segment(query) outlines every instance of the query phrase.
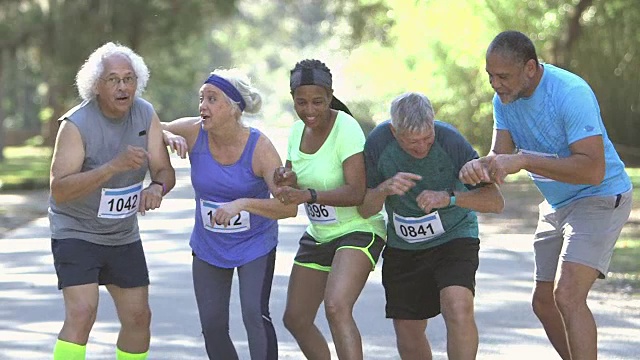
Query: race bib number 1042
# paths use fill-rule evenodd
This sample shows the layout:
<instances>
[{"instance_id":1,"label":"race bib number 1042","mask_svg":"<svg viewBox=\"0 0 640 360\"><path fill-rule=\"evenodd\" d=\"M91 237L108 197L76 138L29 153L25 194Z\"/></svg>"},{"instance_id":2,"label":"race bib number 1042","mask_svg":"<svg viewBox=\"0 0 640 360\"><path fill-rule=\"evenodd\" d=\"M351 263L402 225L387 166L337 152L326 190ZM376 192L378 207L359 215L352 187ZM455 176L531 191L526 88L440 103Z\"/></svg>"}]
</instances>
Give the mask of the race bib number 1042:
<instances>
[{"instance_id":1,"label":"race bib number 1042","mask_svg":"<svg viewBox=\"0 0 640 360\"><path fill-rule=\"evenodd\" d=\"M130 186L121 188L103 188L101 194L100 204L97 217L102 218L112 218L110 219L125 218L134 215L138 210L140 202L141 191L143 186L141 182Z\"/></svg>"}]
</instances>

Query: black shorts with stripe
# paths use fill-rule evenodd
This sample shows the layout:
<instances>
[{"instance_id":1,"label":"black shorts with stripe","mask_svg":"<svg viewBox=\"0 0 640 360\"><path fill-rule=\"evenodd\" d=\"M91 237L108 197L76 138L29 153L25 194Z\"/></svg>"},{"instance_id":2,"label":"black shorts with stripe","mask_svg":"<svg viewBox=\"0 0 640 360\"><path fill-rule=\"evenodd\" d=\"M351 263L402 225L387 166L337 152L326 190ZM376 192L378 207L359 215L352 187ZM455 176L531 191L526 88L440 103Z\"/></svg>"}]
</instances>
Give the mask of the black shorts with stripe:
<instances>
[{"instance_id":1,"label":"black shorts with stripe","mask_svg":"<svg viewBox=\"0 0 640 360\"><path fill-rule=\"evenodd\" d=\"M373 270L385 245L385 240L376 234L371 232L352 232L339 237L328 242L322 243L318 242L309 234L305 231L299 242L299 248L293 263L297 265L322 271L329 272L336 252L339 250L348 248L361 250L370 259Z\"/></svg>"}]
</instances>

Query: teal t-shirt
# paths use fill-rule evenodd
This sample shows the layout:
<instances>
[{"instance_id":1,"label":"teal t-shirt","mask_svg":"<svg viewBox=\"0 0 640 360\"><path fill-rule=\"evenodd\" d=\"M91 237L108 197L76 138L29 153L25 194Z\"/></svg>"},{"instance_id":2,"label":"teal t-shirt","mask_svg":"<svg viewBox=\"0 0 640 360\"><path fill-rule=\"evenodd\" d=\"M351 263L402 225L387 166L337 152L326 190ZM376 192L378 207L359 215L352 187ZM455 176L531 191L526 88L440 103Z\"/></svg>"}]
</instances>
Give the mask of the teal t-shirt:
<instances>
[{"instance_id":1,"label":"teal t-shirt","mask_svg":"<svg viewBox=\"0 0 640 360\"><path fill-rule=\"evenodd\" d=\"M291 162L293 171L297 174L298 185L301 189L312 188L318 191L326 191L335 189L345 184L342 163L351 156L362 152L365 140L361 127L354 118L343 112L339 111L330 134L318 151L313 154L303 153L300 149L301 141L305 126L303 121L299 120L294 123L289 138L287 159ZM329 207L319 204L314 204L312 211L327 214L329 219L336 219L322 223L312 221L306 231L319 242L327 242L346 234L357 231L372 232L384 238L385 234L384 218L381 213L366 219L362 218L357 211L357 207ZM306 205L308 215L310 210Z\"/></svg>"},{"instance_id":2,"label":"teal t-shirt","mask_svg":"<svg viewBox=\"0 0 640 360\"><path fill-rule=\"evenodd\" d=\"M422 159L417 159L406 153L400 146L391 132L389 120L377 125L367 139L364 149L368 188L374 188L400 171L422 175L422 179L403 196L394 195L386 197L385 206L388 215L387 234L387 246L409 250L425 249L437 246L454 239L467 237L478 238L478 221L474 211L456 206L448 206L437 210L444 232L440 234L423 241L409 242L397 234L394 215L414 219L427 216L417 203L416 198L423 190L441 191L454 190L458 192L469 190L458 178L459 171L465 163L478 157L477 153L458 131L450 125L439 121L435 121L435 141L426 157ZM408 230L404 227L401 231L417 232L426 234L432 230L417 226Z\"/></svg>"}]
</instances>

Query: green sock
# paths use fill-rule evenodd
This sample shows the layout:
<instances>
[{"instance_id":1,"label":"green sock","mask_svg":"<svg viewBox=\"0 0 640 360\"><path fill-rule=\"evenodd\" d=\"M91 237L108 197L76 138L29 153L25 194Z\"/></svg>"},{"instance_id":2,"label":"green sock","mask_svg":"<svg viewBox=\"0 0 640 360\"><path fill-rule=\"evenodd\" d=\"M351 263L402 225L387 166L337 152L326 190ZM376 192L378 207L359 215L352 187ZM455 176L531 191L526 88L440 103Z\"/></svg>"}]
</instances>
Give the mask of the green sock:
<instances>
[{"instance_id":1,"label":"green sock","mask_svg":"<svg viewBox=\"0 0 640 360\"><path fill-rule=\"evenodd\" d=\"M54 349L53 358L55 360L85 360L86 350L86 345L81 345L73 343L58 339L56 342Z\"/></svg>"},{"instance_id":2,"label":"green sock","mask_svg":"<svg viewBox=\"0 0 640 360\"><path fill-rule=\"evenodd\" d=\"M117 360L146 360L148 355L148 350L147 352L134 354L132 353L128 353L117 348L116 350Z\"/></svg>"}]
</instances>

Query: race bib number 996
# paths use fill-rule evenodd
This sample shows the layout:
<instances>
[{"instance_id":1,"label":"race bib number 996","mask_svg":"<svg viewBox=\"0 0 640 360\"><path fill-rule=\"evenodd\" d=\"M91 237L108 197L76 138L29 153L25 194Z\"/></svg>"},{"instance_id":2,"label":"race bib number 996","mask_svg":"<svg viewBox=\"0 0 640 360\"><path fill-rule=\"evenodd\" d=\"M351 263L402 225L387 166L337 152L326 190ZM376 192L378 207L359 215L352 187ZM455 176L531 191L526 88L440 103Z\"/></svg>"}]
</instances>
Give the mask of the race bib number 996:
<instances>
[{"instance_id":1,"label":"race bib number 996","mask_svg":"<svg viewBox=\"0 0 640 360\"><path fill-rule=\"evenodd\" d=\"M304 205L308 217L311 222L315 224L334 224L338 222L335 207L316 203L312 204L305 203Z\"/></svg>"}]
</instances>

